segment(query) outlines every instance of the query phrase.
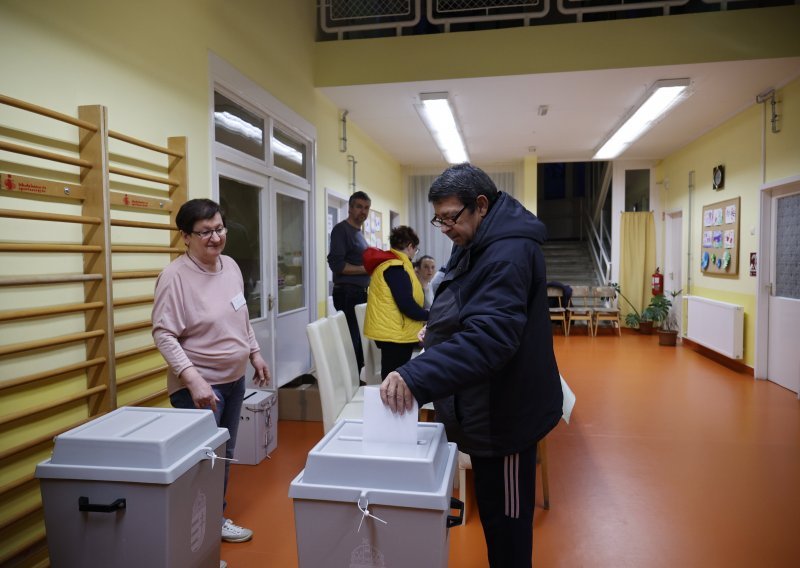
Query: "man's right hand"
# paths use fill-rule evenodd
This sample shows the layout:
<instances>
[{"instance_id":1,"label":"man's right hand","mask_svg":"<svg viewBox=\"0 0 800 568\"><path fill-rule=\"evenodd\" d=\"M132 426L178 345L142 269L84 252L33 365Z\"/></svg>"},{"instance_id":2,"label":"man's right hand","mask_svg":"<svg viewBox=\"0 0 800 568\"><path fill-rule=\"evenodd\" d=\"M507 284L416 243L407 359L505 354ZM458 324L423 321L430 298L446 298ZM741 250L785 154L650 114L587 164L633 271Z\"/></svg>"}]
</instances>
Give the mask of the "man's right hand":
<instances>
[{"instance_id":1,"label":"man's right hand","mask_svg":"<svg viewBox=\"0 0 800 568\"><path fill-rule=\"evenodd\" d=\"M413 407L414 397L401 375L395 371L387 375L380 387L380 394L382 402L390 408L393 413L398 414L402 414L407 411L411 411Z\"/></svg>"}]
</instances>

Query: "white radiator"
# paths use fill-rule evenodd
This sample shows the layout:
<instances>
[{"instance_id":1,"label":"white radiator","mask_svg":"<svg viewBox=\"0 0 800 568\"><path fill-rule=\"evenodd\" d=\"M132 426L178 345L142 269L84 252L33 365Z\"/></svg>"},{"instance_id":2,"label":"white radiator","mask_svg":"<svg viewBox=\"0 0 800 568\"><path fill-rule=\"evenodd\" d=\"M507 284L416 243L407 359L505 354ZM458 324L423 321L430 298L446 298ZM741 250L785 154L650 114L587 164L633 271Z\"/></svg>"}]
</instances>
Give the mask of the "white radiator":
<instances>
[{"instance_id":1,"label":"white radiator","mask_svg":"<svg viewBox=\"0 0 800 568\"><path fill-rule=\"evenodd\" d=\"M743 327L744 307L697 296L687 296L688 322L687 338L733 359L743 359Z\"/></svg>"}]
</instances>

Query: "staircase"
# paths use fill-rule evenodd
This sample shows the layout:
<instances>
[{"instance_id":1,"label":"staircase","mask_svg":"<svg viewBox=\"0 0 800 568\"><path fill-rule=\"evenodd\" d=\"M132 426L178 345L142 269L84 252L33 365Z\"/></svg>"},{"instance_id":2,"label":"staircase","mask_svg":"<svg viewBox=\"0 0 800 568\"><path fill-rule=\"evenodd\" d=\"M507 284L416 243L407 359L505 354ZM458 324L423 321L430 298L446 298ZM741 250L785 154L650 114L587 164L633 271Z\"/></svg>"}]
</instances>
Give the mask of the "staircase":
<instances>
[{"instance_id":1,"label":"staircase","mask_svg":"<svg viewBox=\"0 0 800 568\"><path fill-rule=\"evenodd\" d=\"M547 278L548 282L559 282L573 286L579 285L596 286L601 284L597 274L586 242L574 240L565 240L563 241L552 241L545 243L542 247L546 262Z\"/></svg>"}]
</instances>

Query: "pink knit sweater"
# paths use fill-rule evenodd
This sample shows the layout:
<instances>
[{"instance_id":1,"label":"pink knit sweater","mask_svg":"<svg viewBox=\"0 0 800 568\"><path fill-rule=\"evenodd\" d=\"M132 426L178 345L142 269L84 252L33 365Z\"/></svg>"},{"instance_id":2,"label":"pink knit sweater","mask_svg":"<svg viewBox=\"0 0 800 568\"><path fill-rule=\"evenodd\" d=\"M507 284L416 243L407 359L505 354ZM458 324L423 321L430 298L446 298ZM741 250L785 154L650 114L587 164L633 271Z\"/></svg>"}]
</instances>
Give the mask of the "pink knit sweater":
<instances>
[{"instance_id":1,"label":"pink knit sweater","mask_svg":"<svg viewBox=\"0 0 800 568\"><path fill-rule=\"evenodd\" d=\"M260 350L249 321L248 310L243 300L243 284L241 272L233 259L222 255L222 269L218 272L206 272L197 267L186 254L175 260L162 271L156 282L152 319L155 344L168 364L167 385L170 394L185 387L178 376L192 364L209 384L220 384L235 381L244 374L250 354Z\"/></svg>"}]
</instances>

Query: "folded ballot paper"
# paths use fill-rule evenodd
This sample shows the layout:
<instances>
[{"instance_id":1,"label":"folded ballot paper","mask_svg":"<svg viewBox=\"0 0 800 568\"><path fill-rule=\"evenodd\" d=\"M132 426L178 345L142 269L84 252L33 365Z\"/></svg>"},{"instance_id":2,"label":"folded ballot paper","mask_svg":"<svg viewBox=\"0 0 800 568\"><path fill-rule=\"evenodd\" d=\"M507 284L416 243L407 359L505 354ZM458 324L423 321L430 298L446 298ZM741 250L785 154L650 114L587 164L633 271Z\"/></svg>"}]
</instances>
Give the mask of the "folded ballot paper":
<instances>
[{"instance_id":1,"label":"folded ballot paper","mask_svg":"<svg viewBox=\"0 0 800 568\"><path fill-rule=\"evenodd\" d=\"M401 414L394 414L381 400L379 386L364 386L363 436L363 441L367 443L390 443L417 444L418 402L414 401L412 409Z\"/></svg>"}]
</instances>

